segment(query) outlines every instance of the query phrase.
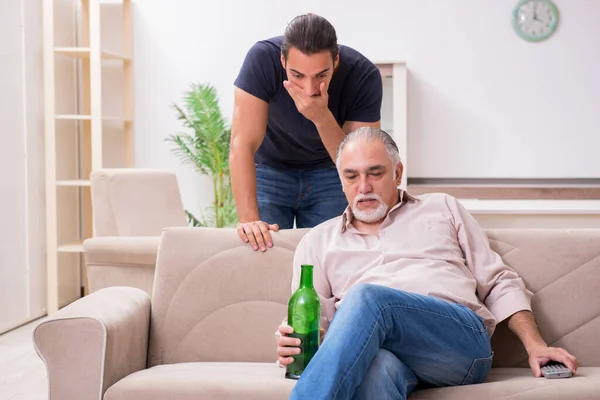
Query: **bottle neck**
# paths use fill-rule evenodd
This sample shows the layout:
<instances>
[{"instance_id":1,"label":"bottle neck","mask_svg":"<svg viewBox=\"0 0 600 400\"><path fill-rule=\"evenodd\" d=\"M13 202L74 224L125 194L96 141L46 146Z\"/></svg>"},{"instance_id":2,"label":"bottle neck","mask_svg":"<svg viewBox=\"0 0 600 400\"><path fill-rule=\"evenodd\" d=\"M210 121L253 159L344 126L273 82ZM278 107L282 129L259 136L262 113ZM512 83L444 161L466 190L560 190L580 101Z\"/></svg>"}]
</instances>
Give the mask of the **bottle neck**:
<instances>
[{"instance_id":1,"label":"bottle neck","mask_svg":"<svg viewBox=\"0 0 600 400\"><path fill-rule=\"evenodd\" d=\"M313 286L313 266L311 265L302 265L301 268L301 272L300 287L312 288Z\"/></svg>"}]
</instances>

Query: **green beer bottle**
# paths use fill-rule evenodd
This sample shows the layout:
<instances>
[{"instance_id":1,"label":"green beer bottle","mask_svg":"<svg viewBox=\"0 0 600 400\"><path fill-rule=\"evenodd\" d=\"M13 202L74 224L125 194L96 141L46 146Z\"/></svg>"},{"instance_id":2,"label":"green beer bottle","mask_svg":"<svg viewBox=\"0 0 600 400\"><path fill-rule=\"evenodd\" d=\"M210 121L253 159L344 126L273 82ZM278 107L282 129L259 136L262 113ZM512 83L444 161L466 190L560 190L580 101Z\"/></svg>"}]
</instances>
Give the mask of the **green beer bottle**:
<instances>
[{"instance_id":1,"label":"green beer bottle","mask_svg":"<svg viewBox=\"0 0 600 400\"><path fill-rule=\"evenodd\" d=\"M294 329L294 333L289 336L301 340L300 348L301 354L292 355L294 362L287 365L287 368L285 377L291 379L298 379L318 349L320 340L320 325L321 307L319 297L313 285L313 265L301 265L301 276L299 288L293 294L289 301L288 308L288 325Z\"/></svg>"}]
</instances>

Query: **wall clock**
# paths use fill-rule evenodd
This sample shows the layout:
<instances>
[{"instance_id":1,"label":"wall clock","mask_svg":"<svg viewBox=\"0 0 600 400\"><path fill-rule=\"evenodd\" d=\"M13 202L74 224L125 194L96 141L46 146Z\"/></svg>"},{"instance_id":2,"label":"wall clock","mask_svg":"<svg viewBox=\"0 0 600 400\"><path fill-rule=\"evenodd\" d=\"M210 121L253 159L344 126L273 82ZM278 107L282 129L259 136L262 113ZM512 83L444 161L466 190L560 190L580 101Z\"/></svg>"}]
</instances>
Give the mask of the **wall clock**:
<instances>
[{"instance_id":1,"label":"wall clock","mask_svg":"<svg viewBox=\"0 0 600 400\"><path fill-rule=\"evenodd\" d=\"M549 38L555 31L557 27L559 18L559 13L555 4L550 0L520 0L513 10L512 19L513 28L519 36L525 40L532 42L538 42Z\"/></svg>"}]
</instances>

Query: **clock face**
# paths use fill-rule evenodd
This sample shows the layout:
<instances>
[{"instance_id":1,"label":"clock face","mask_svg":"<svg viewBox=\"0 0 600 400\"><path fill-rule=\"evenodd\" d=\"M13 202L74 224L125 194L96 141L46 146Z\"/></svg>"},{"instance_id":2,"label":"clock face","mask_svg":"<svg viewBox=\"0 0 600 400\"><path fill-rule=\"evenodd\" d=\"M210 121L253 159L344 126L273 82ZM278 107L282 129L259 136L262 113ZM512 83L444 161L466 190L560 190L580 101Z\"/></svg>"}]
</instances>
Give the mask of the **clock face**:
<instances>
[{"instance_id":1,"label":"clock face","mask_svg":"<svg viewBox=\"0 0 600 400\"><path fill-rule=\"evenodd\" d=\"M513 26L516 32L524 39L530 41L540 41L549 37L556 29L558 21L558 11L555 5L549 0L522 0L515 8L513 14Z\"/></svg>"}]
</instances>

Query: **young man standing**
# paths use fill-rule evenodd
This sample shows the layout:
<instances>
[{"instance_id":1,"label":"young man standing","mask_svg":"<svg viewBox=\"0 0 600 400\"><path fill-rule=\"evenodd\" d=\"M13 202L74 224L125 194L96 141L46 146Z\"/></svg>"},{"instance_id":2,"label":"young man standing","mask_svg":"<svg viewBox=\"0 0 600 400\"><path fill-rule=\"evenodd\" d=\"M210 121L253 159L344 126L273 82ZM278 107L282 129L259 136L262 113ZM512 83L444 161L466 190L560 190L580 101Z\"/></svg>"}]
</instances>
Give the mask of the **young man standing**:
<instances>
[{"instance_id":1,"label":"young man standing","mask_svg":"<svg viewBox=\"0 0 600 400\"><path fill-rule=\"evenodd\" d=\"M251 245L253 249L264 251L273 245L269 230L292 228L295 222L297 227L313 227L340 214L348 206L334 162L337 149L346 134L362 126L379 127L382 96L382 81L378 68L359 52L349 47L338 44L335 29L326 19L314 14L297 16L287 27L284 35L258 42L248 51L235 83L235 101L232 125L230 160L232 187L240 222L237 228L240 238Z\"/></svg>"}]
</instances>

